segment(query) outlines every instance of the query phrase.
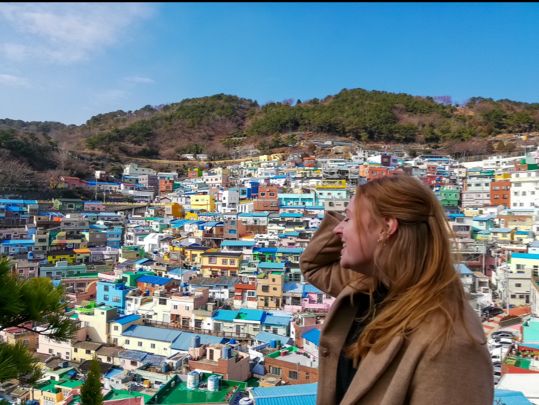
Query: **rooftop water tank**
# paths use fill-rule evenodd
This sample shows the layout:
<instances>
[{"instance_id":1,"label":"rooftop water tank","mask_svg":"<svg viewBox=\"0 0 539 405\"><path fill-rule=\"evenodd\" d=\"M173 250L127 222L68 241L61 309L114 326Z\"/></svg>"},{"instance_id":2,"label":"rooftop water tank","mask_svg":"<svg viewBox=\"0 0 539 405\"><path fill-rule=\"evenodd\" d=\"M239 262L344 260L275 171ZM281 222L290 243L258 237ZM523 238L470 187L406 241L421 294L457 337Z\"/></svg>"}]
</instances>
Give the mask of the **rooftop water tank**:
<instances>
[{"instance_id":1,"label":"rooftop water tank","mask_svg":"<svg viewBox=\"0 0 539 405\"><path fill-rule=\"evenodd\" d=\"M187 389L197 389L199 385L200 379L199 373L195 371L192 371L188 373L187 378Z\"/></svg>"},{"instance_id":2,"label":"rooftop water tank","mask_svg":"<svg viewBox=\"0 0 539 405\"><path fill-rule=\"evenodd\" d=\"M216 392L220 390L220 380L219 376L215 375L211 375L208 379L207 382L207 386L209 391Z\"/></svg>"},{"instance_id":3,"label":"rooftop water tank","mask_svg":"<svg viewBox=\"0 0 539 405\"><path fill-rule=\"evenodd\" d=\"M200 347L200 336L196 335L192 337L192 346L193 348L197 348Z\"/></svg>"},{"instance_id":4,"label":"rooftop water tank","mask_svg":"<svg viewBox=\"0 0 539 405\"><path fill-rule=\"evenodd\" d=\"M224 345L222 349L222 358L225 359L230 359L232 356L232 350L230 346L226 345Z\"/></svg>"}]
</instances>

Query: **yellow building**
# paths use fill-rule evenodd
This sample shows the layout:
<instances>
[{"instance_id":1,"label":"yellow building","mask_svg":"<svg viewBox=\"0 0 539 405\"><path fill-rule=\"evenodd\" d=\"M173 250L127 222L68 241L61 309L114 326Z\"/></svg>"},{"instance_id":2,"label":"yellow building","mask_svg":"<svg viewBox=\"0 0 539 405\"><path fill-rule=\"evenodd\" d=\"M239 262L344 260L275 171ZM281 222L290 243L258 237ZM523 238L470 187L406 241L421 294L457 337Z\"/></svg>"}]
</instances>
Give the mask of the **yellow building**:
<instances>
[{"instance_id":1,"label":"yellow building","mask_svg":"<svg viewBox=\"0 0 539 405\"><path fill-rule=\"evenodd\" d=\"M226 276L228 277L237 276L239 270L242 257L243 256L241 252L224 252L214 249L210 249L202 254L201 272L203 277L213 277Z\"/></svg>"},{"instance_id":2,"label":"yellow building","mask_svg":"<svg viewBox=\"0 0 539 405\"><path fill-rule=\"evenodd\" d=\"M87 360L92 360L96 355L96 351L104 344L95 342L87 341L79 341L81 342L76 342L72 344L72 355L71 357L73 361L79 362L83 362Z\"/></svg>"},{"instance_id":3,"label":"yellow building","mask_svg":"<svg viewBox=\"0 0 539 405\"><path fill-rule=\"evenodd\" d=\"M284 276L284 272L270 272L261 274L257 280L257 287L256 291L257 299L257 305L259 309L265 308L268 309L280 309L281 307L283 296Z\"/></svg>"},{"instance_id":4,"label":"yellow building","mask_svg":"<svg viewBox=\"0 0 539 405\"><path fill-rule=\"evenodd\" d=\"M51 264L55 265L56 263L60 261L64 261L68 263L70 265L76 264L77 259L77 255L74 251L70 250L68 251L52 251L48 253L47 257L47 261Z\"/></svg>"},{"instance_id":5,"label":"yellow building","mask_svg":"<svg viewBox=\"0 0 539 405\"><path fill-rule=\"evenodd\" d=\"M202 210L210 212L215 212L216 208L215 201L214 197L210 195L192 195L191 198L191 210Z\"/></svg>"},{"instance_id":6,"label":"yellow building","mask_svg":"<svg viewBox=\"0 0 539 405\"><path fill-rule=\"evenodd\" d=\"M185 214L183 206L176 202L171 202L173 203L167 204L165 206L165 216L169 217L178 218L182 218L186 215Z\"/></svg>"},{"instance_id":7,"label":"yellow building","mask_svg":"<svg viewBox=\"0 0 539 405\"><path fill-rule=\"evenodd\" d=\"M184 263L191 265L200 266L202 263L202 254L208 250L208 248L203 246L189 246L183 248Z\"/></svg>"},{"instance_id":8,"label":"yellow building","mask_svg":"<svg viewBox=\"0 0 539 405\"><path fill-rule=\"evenodd\" d=\"M508 180L512 179L511 178L511 173L509 172L504 172L502 173L496 173L495 176L495 181Z\"/></svg>"}]
</instances>

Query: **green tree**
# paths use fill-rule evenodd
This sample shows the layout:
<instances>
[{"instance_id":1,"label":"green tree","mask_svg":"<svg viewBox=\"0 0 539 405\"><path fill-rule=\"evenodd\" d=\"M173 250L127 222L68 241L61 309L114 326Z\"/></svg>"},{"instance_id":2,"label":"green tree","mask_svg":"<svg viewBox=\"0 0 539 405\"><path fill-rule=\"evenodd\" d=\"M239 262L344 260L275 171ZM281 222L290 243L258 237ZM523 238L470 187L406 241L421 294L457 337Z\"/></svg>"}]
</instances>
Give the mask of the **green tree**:
<instances>
[{"instance_id":1,"label":"green tree","mask_svg":"<svg viewBox=\"0 0 539 405\"><path fill-rule=\"evenodd\" d=\"M101 377L101 371L100 366L98 360L94 357L91 363L90 368L85 381L81 388L80 394L81 400L81 405L99 405L103 404L102 385L100 381Z\"/></svg>"},{"instance_id":2,"label":"green tree","mask_svg":"<svg viewBox=\"0 0 539 405\"><path fill-rule=\"evenodd\" d=\"M0 258L0 331L12 327L17 327L35 332L53 339L63 341L68 340L73 334L76 329L76 325L66 317L62 289L54 287L50 279L46 278L34 278L26 280L20 280L11 274L11 267L8 258ZM31 382L37 380L40 376L37 360L29 353L23 345L12 345L0 341L0 382L12 378L16 378Z\"/></svg>"}]
</instances>

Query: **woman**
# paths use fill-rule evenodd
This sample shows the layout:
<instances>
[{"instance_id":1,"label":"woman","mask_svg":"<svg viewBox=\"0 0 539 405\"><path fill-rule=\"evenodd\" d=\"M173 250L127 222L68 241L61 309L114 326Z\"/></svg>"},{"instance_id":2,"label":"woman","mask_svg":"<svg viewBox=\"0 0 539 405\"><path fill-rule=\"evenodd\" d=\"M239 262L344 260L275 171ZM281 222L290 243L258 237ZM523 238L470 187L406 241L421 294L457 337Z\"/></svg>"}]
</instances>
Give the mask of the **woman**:
<instances>
[{"instance_id":1,"label":"woman","mask_svg":"<svg viewBox=\"0 0 539 405\"><path fill-rule=\"evenodd\" d=\"M317 404L326 405L338 404L393 405L405 404L422 405L446 404L465 405L491 405L493 401L493 370L483 330L478 317L466 301L465 293L452 261L447 222L442 208L432 191L417 179L409 176L394 176L374 180L358 187L347 208L345 217L329 211L301 257L301 269L307 281L336 299L324 323L319 348L320 360Z\"/></svg>"}]
</instances>

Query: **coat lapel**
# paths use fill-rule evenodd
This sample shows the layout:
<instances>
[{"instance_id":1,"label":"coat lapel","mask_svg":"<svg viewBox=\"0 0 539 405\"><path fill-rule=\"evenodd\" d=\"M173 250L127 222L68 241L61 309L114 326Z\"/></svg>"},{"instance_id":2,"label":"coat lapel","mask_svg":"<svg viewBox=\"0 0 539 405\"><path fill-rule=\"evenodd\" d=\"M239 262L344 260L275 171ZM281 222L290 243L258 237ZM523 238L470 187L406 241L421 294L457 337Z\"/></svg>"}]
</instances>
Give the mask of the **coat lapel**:
<instances>
[{"instance_id":1,"label":"coat lapel","mask_svg":"<svg viewBox=\"0 0 539 405\"><path fill-rule=\"evenodd\" d=\"M399 351L405 338L398 336L391 340L389 344L385 349L378 353L370 351L360 363L359 367L341 403L342 404L355 404L361 397L365 395L391 363Z\"/></svg>"}]
</instances>

